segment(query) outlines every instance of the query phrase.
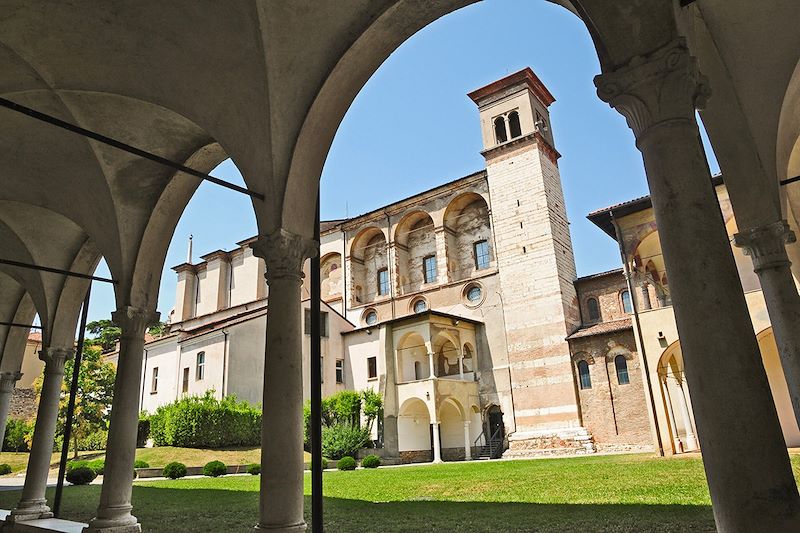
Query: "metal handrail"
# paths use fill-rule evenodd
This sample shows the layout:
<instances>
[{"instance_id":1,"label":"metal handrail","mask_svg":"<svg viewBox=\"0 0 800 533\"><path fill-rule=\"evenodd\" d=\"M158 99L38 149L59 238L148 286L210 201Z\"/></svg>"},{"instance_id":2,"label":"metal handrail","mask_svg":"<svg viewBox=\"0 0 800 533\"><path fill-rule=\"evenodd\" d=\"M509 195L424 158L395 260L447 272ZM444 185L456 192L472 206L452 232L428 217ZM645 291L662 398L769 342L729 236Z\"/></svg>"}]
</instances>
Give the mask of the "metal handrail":
<instances>
[{"instance_id":1,"label":"metal handrail","mask_svg":"<svg viewBox=\"0 0 800 533\"><path fill-rule=\"evenodd\" d=\"M473 446L478 448L480 439L484 439L484 444L480 446L487 445L489 446L490 457L494 459L495 448L494 444L495 440L499 440L499 436L503 426L498 426L494 433L490 436L488 440L485 438L486 432L484 428L475 440L474 439ZM502 442L499 446L502 448Z\"/></svg>"}]
</instances>

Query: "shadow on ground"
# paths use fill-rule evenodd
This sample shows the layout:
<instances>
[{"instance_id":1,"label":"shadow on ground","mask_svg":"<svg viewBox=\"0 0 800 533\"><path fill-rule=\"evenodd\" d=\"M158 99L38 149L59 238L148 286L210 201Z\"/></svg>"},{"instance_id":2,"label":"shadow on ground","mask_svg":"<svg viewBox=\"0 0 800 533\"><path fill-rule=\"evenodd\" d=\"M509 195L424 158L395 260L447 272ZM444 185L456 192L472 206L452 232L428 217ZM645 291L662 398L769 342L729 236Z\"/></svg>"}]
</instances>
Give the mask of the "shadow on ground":
<instances>
[{"instance_id":1,"label":"shadow on ground","mask_svg":"<svg viewBox=\"0 0 800 533\"><path fill-rule=\"evenodd\" d=\"M325 498L325 530L330 533L393 532L559 532L715 532L711 506L691 505L590 505L429 501L412 501L377 503L358 500ZM187 490L136 485L133 494L134 509L146 532L160 533L219 532L248 532L257 521L258 492L247 491L200 489ZM62 518L85 522L93 516L99 497L99 486L68 487L64 493ZM19 491L0 493L0 508L11 509L19 497ZM306 510L310 509L310 498L306 497ZM48 500L52 501L52 491L48 490Z\"/></svg>"}]
</instances>

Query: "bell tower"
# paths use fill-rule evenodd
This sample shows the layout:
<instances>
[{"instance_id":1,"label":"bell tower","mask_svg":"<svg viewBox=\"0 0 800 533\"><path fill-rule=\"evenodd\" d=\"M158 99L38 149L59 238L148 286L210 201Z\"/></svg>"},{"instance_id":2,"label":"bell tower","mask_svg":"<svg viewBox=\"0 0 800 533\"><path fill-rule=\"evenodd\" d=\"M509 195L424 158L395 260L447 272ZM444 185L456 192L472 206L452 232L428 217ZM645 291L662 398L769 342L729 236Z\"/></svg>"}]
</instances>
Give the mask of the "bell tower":
<instances>
[{"instance_id":1,"label":"bell tower","mask_svg":"<svg viewBox=\"0 0 800 533\"><path fill-rule=\"evenodd\" d=\"M581 426L581 417L567 338L579 325L577 299L573 283L576 275L572 246L557 161L560 156L555 148L548 108L556 100L529 67L472 92L468 96L478 105L491 204L491 213L507 334L507 348L514 408L513 424L515 431L510 437L509 455L529 455L558 441L582 454L591 447L591 438Z\"/></svg>"}]
</instances>

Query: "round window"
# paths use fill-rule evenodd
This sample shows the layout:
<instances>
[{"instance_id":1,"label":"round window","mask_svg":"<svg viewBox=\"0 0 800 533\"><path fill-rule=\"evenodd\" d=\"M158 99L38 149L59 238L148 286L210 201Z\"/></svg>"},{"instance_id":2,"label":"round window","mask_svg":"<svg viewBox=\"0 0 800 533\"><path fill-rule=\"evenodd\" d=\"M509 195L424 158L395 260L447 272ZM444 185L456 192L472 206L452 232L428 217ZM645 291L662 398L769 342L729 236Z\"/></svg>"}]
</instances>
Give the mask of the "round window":
<instances>
[{"instance_id":1,"label":"round window","mask_svg":"<svg viewBox=\"0 0 800 533\"><path fill-rule=\"evenodd\" d=\"M419 300L414 303L414 304L413 308L415 313L421 313L427 310L427 305L425 300Z\"/></svg>"},{"instance_id":2,"label":"round window","mask_svg":"<svg viewBox=\"0 0 800 533\"><path fill-rule=\"evenodd\" d=\"M365 321L367 325L373 325L378 322L378 317L376 312L374 311L369 311L365 316Z\"/></svg>"},{"instance_id":3,"label":"round window","mask_svg":"<svg viewBox=\"0 0 800 533\"><path fill-rule=\"evenodd\" d=\"M476 303L481 300L482 294L481 288L477 286L472 286L474 287L469 288L466 295L468 301L472 303Z\"/></svg>"}]
</instances>

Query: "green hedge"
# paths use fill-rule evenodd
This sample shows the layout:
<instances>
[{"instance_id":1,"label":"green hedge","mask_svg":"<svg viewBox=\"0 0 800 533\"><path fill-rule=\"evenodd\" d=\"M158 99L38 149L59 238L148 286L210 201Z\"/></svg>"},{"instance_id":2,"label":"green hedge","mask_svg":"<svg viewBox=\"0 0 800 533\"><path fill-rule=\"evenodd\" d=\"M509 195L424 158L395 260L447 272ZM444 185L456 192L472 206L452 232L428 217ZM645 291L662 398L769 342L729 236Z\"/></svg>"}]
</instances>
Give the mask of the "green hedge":
<instances>
[{"instance_id":1,"label":"green hedge","mask_svg":"<svg viewBox=\"0 0 800 533\"><path fill-rule=\"evenodd\" d=\"M177 479L183 477L187 475L187 467L183 463L175 462L171 462L165 466L162 472L163 476L172 479Z\"/></svg>"},{"instance_id":2,"label":"green hedge","mask_svg":"<svg viewBox=\"0 0 800 533\"><path fill-rule=\"evenodd\" d=\"M337 464L337 469L344 471L350 471L356 469L356 462L354 458L349 456L345 456L340 459Z\"/></svg>"},{"instance_id":3,"label":"green hedge","mask_svg":"<svg viewBox=\"0 0 800 533\"><path fill-rule=\"evenodd\" d=\"M218 401L208 392L204 397L188 397L161 407L150 418L150 435L156 446L171 446L201 448L217 448L229 446L256 446L260 444L261 419L261 410L253 407L245 402L239 402L233 396Z\"/></svg>"}]
</instances>

